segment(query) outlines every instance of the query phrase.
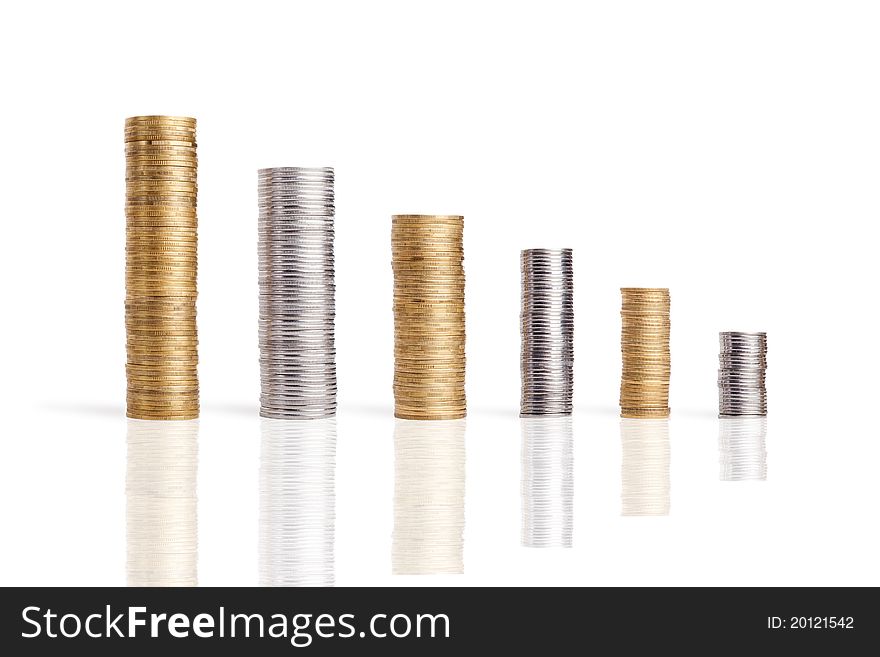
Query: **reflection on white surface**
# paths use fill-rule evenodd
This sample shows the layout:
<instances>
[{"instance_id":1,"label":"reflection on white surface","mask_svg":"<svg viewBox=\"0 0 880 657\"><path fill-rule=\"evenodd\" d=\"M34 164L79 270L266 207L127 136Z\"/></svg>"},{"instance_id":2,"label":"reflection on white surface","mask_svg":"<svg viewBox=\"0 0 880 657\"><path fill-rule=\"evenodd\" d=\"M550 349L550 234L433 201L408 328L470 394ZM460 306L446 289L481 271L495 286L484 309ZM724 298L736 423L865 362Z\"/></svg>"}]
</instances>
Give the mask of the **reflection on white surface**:
<instances>
[{"instance_id":1,"label":"reflection on white surface","mask_svg":"<svg viewBox=\"0 0 880 657\"><path fill-rule=\"evenodd\" d=\"M767 429L767 417L721 417L719 423L720 479L724 481L759 480L766 480L767 475L766 450L765 444Z\"/></svg>"},{"instance_id":2,"label":"reflection on white surface","mask_svg":"<svg viewBox=\"0 0 880 657\"><path fill-rule=\"evenodd\" d=\"M259 577L261 586L332 586L334 582L335 494L336 418L309 420L284 420L261 418L259 544Z\"/></svg>"},{"instance_id":3,"label":"reflection on white surface","mask_svg":"<svg viewBox=\"0 0 880 657\"><path fill-rule=\"evenodd\" d=\"M526 547L572 547L573 509L573 448L572 421L569 417L521 417L522 451L522 479L521 483L522 501L522 545Z\"/></svg>"},{"instance_id":4,"label":"reflection on white surface","mask_svg":"<svg viewBox=\"0 0 880 657\"><path fill-rule=\"evenodd\" d=\"M127 582L129 586L195 586L197 582L197 501L196 492L198 437L198 421L161 421L128 419L127 436L127 469L126 486Z\"/></svg>"},{"instance_id":5,"label":"reflection on white surface","mask_svg":"<svg viewBox=\"0 0 880 657\"><path fill-rule=\"evenodd\" d=\"M465 474L465 420L437 421L399 420L395 421L394 439L395 453L394 527L392 545L392 572L396 575L441 574L460 574L464 573L463 556Z\"/></svg>"},{"instance_id":6,"label":"reflection on white surface","mask_svg":"<svg viewBox=\"0 0 880 657\"><path fill-rule=\"evenodd\" d=\"M670 514L670 460L669 423L668 419L635 419L623 418L620 427L622 450L622 516L661 516Z\"/></svg>"}]
</instances>

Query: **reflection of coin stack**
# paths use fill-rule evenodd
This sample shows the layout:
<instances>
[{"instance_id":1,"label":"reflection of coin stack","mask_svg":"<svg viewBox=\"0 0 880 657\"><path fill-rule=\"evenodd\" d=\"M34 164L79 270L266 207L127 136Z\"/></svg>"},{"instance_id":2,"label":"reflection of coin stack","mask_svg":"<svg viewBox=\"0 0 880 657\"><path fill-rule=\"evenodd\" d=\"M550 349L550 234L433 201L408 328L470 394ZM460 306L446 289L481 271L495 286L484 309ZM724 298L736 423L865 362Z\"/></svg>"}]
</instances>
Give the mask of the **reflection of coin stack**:
<instances>
[{"instance_id":1,"label":"reflection of coin stack","mask_svg":"<svg viewBox=\"0 0 880 657\"><path fill-rule=\"evenodd\" d=\"M767 419L763 417L721 417L719 423L720 479L724 481L757 480L767 480L766 446Z\"/></svg>"},{"instance_id":2,"label":"reflection of coin stack","mask_svg":"<svg viewBox=\"0 0 880 657\"><path fill-rule=\"evenodd\" d=\"M196 490L198 421L152 421L128 420L126 493L127 499L127 581L129 586L195 586L197 582L197 505Z\"/></svg>"},{"instance_id":3,"label":"reflection of coin stack","mask_svg":"<svg viewBox=\"0 0 880 657\"><path fill-rule=\"evenodd\" d=\"M334 328L334 173L332 168L308 168L286 167L259 170L259 245L261 416L273 418L323 418L336 413L336 374Z\"/></svg>"},{"instance_id":4,"label":"reflection of coin stack","mask_svg":"<svg viewBox=\"0 0 880 657\"><path fill-rule=\"evenodd\" d=\"M533 249L522 251L521 370L522 383L521 398L521 416L551 416L570 415L572 411L573 371L573 278L571 249Z\"/></svg>"},{"instance_id":5,"label":"reflection of coin stack","mask_svg":"<svg viewBox=\"0 0 880 657\"><path fill-rule=\"evenodd\" d=\"M394 504L395 512L392 548L392 569L394 574L403 575L434 574L463 574L463 545L465 476L465 420L413 422L399 419L395 424L395 485Z\"/></svg>"},{"instance_id":6,"label":"reflection of coin stack","mask_svg":"<svg viewBox=\"0 0 880 657\"><path fill-rule=\"evenodd\" d=\"M621 418L667 418L669 414L670 348L670 298L668 289L654 288L621 288L622 298L622 335L621 339L622 357L622 371L620 400Z\"/></svg>"},{"instance_id":7,"label":"reflection of coin stack","mask_svg":"<svg viewBox=\"0 0 880 657\"><path fill-rule=\"evenodd\" d=\"M521 419L522 447L522 545L526 547L572 547L573 507L573 445L571 416L560 417L533 417Z\"/></svg>"},{"instance_id":8,"label":"reflection of coin stack","mask_svg":"<svg viewBox=\"0 0 880 657\"><path fill-rule=\"evenodd\" d=\"M287 420L263 419L261 426L260 505L259 532L260 586L332 586L334 582L335 475L336 418L314 420Z\"/></svg>"},{"instance_id":9,"label":"reflection of coin stack","mask_svg":"<svg viewBox=\"0 0 880 657\"><path fill-rule=\"evenodd\" d=\"M767 402L765 382L767 362L767 333L723 332L719 334L720 346L718 381L719 391L719 416L724 417L751 416L767 416Z\"/></svg>"},{"instance_id":10,"label":"reflection of coin stack","mask_svg":"<svg viewBox=\"0 0 880 657\"><path fill-rule=\"evenodd\" d=\"M465 321L464 317L463 216L395 215L392 220L392 245L394 281L395 361L394 388L396 417L415 420L447 420L463 418L466 413L465 388Z\"/></svg>"},{"instance_id":11,"label":"reflection of coin stack","mask_svg":"<svg viewBox=\"0 0 880 657\"><path fill-rule=\"evenodd\" d=\"M143 116L126 119L125 127L126 159L126 304L128 401L127 413L130 418L165 420L184 420L198 417L199 409L197 366L196 300L197 223L196 218L196 164L195 119L179 117Z\"/></svg>"},{"instance_id":12,"label":"reflection of coin stack","mask_svg":"<svg viewBox=\"0 0 880 657\"><path fill-rule=\"evenodd\" d=\"M643 516L668 515L670 506L670 454L668 420L664 419L652 420L622 419L620 425L622 449L622 516Z\"/></svg>"}]
</instances>

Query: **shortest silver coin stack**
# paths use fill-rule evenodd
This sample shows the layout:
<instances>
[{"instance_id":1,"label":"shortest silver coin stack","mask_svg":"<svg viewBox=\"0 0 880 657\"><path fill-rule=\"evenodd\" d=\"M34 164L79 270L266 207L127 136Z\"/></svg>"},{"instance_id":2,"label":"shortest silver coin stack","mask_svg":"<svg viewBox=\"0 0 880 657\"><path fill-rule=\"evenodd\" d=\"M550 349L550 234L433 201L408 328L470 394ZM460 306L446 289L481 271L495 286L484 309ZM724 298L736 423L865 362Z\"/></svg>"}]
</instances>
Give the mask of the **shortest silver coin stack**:
<instances>
[{"instance_id":1,"label":"shortest silver coin stack","mask_svg":"<svg viewBox=\"0 0 880 657\"><path fill-rule=\"evenodd\" d=\"M522 292L521 329L521 416L566 416L572 414L573 372L573 338L574 326L572 249L528 249L521 252Z\"/></svg>"},{"instance_id":2,"label":"shortest silver coin stack","mask_svg":"<svg viewBox=\"0 0 880 657\"><path fill-rule=\"evenodd\" d=\"M261 383L261 415L268 418L285 419L316 419L333 416L336 412L335 315L334 252L334 173L332 168L283 167L260 170L258 174L259 210L259 275L260 309L259 332Z\"/></svg>"},{"instance_id":3,"label":"shortest silver coin stack","mask_svg":"<svg viewBox=\"0 0 880 657\"><path fill-rule=\"evenodd\" d=\"M767 416L767 399L765 381L767 362L767 333L721 332L719 336L720 346L718 383L719 389L719 417L760 416Z\"/></svg>"}]
</instances>

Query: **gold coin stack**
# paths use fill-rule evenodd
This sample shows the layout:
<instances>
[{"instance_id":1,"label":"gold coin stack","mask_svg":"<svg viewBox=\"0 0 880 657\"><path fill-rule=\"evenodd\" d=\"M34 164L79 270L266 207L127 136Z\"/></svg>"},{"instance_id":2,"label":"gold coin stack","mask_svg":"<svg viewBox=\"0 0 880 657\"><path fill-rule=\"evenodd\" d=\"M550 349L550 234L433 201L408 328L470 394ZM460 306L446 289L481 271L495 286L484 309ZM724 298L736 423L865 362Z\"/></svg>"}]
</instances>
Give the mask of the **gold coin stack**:
<instances>
[{"instance_id":1,"label":"gold coin stack","mask_svg":"<svg viewBox=\"0 0 880 657\"><path fill-rule=\"evenodd\" d=\"M665 418L669 416L670 346L670 301L669 290L664 288L621 288L622 300L622 334L621 338L622 360L622 371L620 401L621 418Z\"/></svg>"},{"instance_id":2,"label":"gold coin stack","mask_svg":"<svg viewBox=\"0 0 880 657\"><path fill-rule=\"evenodd\" d=\"M447 420L464 418L466 414L465 385L465 336L463 246L463 217L446 215L395 215L392 219L392 247L394 282L395 369L394 377L395 418L418 420Z\"/></svg>"},{"instance_id":3,"label":"gold coin stack","mask_svg":"<svg viewBox=\"0 0 880 657\"><path fill-rule=\"evenodd\" d=\"M197 193L196 120L185 117L142 116L125 119L126 164L126 258L127 414L130 418L156 420L182 420L198 418L199 413L196 314L197 241L196 197Z\"/></svg>"}]
</instances>

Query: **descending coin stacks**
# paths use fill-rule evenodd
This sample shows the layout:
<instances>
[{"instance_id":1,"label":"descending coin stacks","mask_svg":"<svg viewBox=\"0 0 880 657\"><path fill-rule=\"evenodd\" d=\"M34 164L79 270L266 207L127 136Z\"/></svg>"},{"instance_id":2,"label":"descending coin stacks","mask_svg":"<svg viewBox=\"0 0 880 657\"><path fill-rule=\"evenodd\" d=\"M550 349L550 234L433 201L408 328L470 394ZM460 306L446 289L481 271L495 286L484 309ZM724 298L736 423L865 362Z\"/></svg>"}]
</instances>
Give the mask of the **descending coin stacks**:
<instances>
[{"instance_id":1,"label":"descending coin stacks","mask_svg":"<svg viewBox=\"0 0 880 657\"><path fill-rule=\"evenodd\" d=\"M530 249L521 252L522 294L521 325L521 416L563 416L572 414L573 370L573 277L571 249Z\"/></svg>"},{"instance_id":2,"label":"descending coin stacks","mask_svg":"<svg viewBox=\"0 0 880 657\"><path fill-rule=\"evenodd\" d=\"M720 346L718 383L719 389L719 413L720 417L741 416L767 416L767 405L765 379L767 360L767 333L721 332L719 336Z\"/></svg>"},{"instance_id":3,"label":"descending coin stacks","mask_svg":"<svg viewBox=\"0 0 880 657\"><path fill-rule=\"evenodd\" d=\"M337 389L334 330L335 308L334 261L334 173L332 168L285 168L260 169L258 176L259 208L259 274L260 308L259 335L261 379L261 416L269 418L317 419L333 416L336 411L336 393Z\"/></svg>"},{"instance_id":4,"label":"descending coin stacks","mask_svg":"<svg viewBox=\"0 0 880 657\"><path fill-rule=\"evenodd\" d=\"M128 420L127 440L126 515L127 582L129 586L195 586L197 582L197 497L198 421L154 421Z\"/></svg>"},{"instance_id":5,"label":"descending coin stacks","mask_svg":"<svg viewBox=\"0 0 880 657\"><path fill-rule=\"evenodd\" d=\"M463 247L463 216L395 215L392 220L392 248L394 280L395 368L394 378L395 416L402 419L425 420L447 420L463 418L466 414L465 385L465 337Z\"/></svg>"},{"instance_id":6,"label":"descending coin stacks","mask_svg":"<svg viewBox=\"0 0 880 657\"><path fill-rule=\"evenodd\" d=\"M621 418L667 418L669 413L670 347L670 298L668 289L654 288L621 288L622 298L622 334L621 338L622 362L621 392L620 396Z\"/></svg>"},{"instance_id":7,"label":"descending coin stacks","mask_svg":"<svg viewBox=\"0 0 880 657\"><path fill-rule=\"evenodd\" d=\"M182 420L198 418L199 400L197 368L196 295L197 259L197 171L195 119L182 117L142 116L127 119L125 125L126 162L126 260L127 414L131 419Z\"/></svg>"}]
</instances>

